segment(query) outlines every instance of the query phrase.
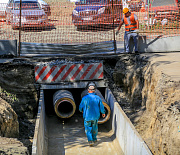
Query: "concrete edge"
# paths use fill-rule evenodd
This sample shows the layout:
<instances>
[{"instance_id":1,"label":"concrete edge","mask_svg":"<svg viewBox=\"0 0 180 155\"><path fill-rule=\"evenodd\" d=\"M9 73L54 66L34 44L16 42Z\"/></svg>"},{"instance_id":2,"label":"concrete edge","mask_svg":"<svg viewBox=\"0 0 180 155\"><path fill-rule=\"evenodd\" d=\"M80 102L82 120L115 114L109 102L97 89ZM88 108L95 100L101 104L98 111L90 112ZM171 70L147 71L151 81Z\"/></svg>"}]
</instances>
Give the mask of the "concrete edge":
<instances>
[{"instance_id":1,"label":"concrete edge","mask_svg":"<svg viewBox=\"0 0 180 155\"><path fill-rule=\"evenodd\" d=\"M48 147L47 136L48 136L47 129L45 121L46 118L45 113L44 96L44 93L42 89L40 91L40 96L38 110L36 121L34 134L32 148L32 155L47 155L48 153L48 149L47 145Z\"/></svg>"},{"instance_id":2,"label":"concrete edge","mask_svg":"<svg viewBox=\"0 0 180 155\"><path fill-rule=\"evenodd\" d=\"M140 53L148 52L152 53L161 52L176 52L174 51L179 52L180 50L180 43L179 45L180 36L170 36L164 37L161 35L157 36L156 38L152 39L147 39L147 37L145 36L141 36L139 39L139 44L138 49ZM131 40L131 44L134 44L132 42ZM130 45L132 46L134 45Z\"/></svg>"},{"instance_id":3,"label":"concrete edge","mask_svg":"<svg viewBox=\"0 0 180 155\"><path fill-rule=\"evenodd\" d=\"M130 125L135 134L136 136L137 134L137 136L142 144L143 144L143 148L144 146L145 148L149 154L152 154L145 142L137 131L134 126L130 120L124 112L120 106L118 102L115 102L115 103L119 110L122 114L126 120Z\"/></svg>"},{"instance_id":4,"label":"concrete edge","mask_svg":"<svg viewBox=\"0 0 180 155\"><path fill-rule=\"evenodd\" d=\"M112 130L114 131L114 135L118 141L120 146L121 147L124 154L127 155L137 155L135 154L142 155L152 155L152 154L148 147L139 134L136 130L135 128L120 106L114 97L110 89L107 88L106 91L105 99L106 99L111 109L112 114L111 117ZM132 149L129 149L130 148Z\"/></svg>"}]
</instances>

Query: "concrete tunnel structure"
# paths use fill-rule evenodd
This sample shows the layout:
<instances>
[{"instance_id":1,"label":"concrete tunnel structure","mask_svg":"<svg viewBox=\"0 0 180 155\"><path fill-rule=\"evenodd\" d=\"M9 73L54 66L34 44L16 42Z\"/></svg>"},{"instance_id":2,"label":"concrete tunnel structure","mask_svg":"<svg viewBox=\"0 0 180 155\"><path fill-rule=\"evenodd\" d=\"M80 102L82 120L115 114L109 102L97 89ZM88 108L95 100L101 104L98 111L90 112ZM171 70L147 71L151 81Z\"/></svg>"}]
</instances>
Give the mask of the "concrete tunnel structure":
<instances>
[{"instance_id":1,"label":"concrete tunnel structure","mask_svg":"<svg viewBox=\"0 0 180 155\"><path fill-rule=\"evenodd\" d=\"M94 79L88 80L79 80L72 82L68 81L62 81L62 77L67 73L72 64L69 66L60 79L56 84L49 82L39 81L40 85L40 89L39 108L37 116L32 149L32 154L37 155L76 154L108 154L119 155L123 154L128 155L148 155L152 154L149 149L136 130L115 99L112 93L106 84L103 78L102 74L103 70L103 65L101 61L100 63L94 64L95 66L94 70L97 71L98 66L101 66L98 75ZM102 123L99 123L98 144L93 147L89 147L85 133L82 115L78 110L79 105L82 97L87 93L86 87L89 81L95 82L98 88L96 92L102 98L103 102L107 104L110 110L109 115ZM51 67L42 65L35 68L35 77L36 81L40 79L48 80L45 78L52 66ZM60 110L64 106L70 107L71 110L65 112ZM49 70L43 75L41 71L49 67ZM84 69L86 70L81 70L83 75L88 70ZM71 80L74 74L70 74L71 77L66 76ZM87 69L92 64L85 64L83 65L87 65ZM64 64L59 67L59 71ZM51 81L55 77L51 76ZM77 64L78 68L82 65ZM76 74L78 69L73 72ZM90 73L90 78L93 73ZM66 119L61 119L66 116ZM61 118L57 117L58 114ZM70 64L66 64L67 67ZM55 76L58 74L56 72ZM81 78L83 76L78 76ZM58 68L57 66L54 68Z\"/></svg>"}]
</instances>

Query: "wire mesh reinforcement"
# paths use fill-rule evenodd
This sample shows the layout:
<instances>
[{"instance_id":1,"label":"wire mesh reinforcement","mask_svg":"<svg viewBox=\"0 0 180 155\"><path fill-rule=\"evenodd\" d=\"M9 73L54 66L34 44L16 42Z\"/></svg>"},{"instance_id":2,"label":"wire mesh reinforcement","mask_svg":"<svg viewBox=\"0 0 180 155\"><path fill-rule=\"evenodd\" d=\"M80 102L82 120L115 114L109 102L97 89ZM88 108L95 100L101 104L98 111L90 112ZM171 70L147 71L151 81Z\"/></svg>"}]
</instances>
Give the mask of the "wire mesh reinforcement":
<instances>
[{"instance_id":1,"label":"wire mesh reinforcement","mask_svg":"<svg viewBox=\"0 0 180 155\"><path fill-rule=\"evenodd\" d=\"M45 0L47 3L47 5L42 7L38 4L31 4L27 8L24 2L22 2L21 11L21 27L20 24L20 8L19 3L15 5L11 6L6 5L5 9L0 6L2 8L0 10L5 10L5 17L1 16L0 29L0 40L17 40L23 42L39 43L66 44L80 44L100 42L114 40L118 41L122 41L124 36L124 27L122 27L120 35L114 36L120 21L123 16L122 12L123 6L121 0L110 1L112 0L80 0L80 2L73 3L65 0L60 2L56 1L49 0ZM165 36L172 36L179 35L179 26L180 22L179 17L179 7L177 3L172 4L172 5L154 6L150 2L149 6L145 5L142 1L133 3L133 1L127 4L131 12L135 13L138 17L139 21L139 28L143 35L145 35L149 38L154 38L160 35Z\"/></svg>"}]
</instances>

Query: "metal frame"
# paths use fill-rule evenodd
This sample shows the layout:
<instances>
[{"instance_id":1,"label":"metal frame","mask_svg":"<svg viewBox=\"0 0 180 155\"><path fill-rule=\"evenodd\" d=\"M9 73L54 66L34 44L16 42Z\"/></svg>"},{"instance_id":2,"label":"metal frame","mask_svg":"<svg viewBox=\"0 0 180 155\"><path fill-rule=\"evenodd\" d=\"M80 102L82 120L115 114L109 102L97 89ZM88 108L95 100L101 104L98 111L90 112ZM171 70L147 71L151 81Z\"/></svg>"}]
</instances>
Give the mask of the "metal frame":
<instances>
[{"instance_id":1,"label":"metal frame","mask_svg":"<svg viewBox=\"0 0 180 155\"><path fill-rule=\"evenodd\" d=\"M70 88L85 88L89 82L90 81L81 81L79 82L64 82L53 84L41 84L40 87L42 89L63 89L67 88L65 89ZM98 80L100 81L94 81L97 87L107 87L107 83L103 80Z\"/></svg>"}]
</instances>

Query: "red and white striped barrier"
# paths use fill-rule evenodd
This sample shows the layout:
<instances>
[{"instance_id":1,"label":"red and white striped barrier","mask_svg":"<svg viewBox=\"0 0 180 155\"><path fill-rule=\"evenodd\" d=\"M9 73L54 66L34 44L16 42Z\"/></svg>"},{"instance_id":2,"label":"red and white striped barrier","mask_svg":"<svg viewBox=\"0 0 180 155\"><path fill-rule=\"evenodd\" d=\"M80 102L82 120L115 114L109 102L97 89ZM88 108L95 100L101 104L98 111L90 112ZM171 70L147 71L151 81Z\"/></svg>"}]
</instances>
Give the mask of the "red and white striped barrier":
<instances>
[{"instance_id":1,"label":"red and white striped barrier","mask_svg":"<svg viewBox=\"0 0 180 155\"><path fill-rule=\"evenodd\" d=\"M47 66L41 65L37 65L35 68L35 79L37 83L57 83L63 81L75 81L88 80L92 80L103 79L103 64L101 63L85 63L81 64L69 64L53 65L45 65Z\"/></svg>"}]
</instances>

